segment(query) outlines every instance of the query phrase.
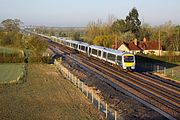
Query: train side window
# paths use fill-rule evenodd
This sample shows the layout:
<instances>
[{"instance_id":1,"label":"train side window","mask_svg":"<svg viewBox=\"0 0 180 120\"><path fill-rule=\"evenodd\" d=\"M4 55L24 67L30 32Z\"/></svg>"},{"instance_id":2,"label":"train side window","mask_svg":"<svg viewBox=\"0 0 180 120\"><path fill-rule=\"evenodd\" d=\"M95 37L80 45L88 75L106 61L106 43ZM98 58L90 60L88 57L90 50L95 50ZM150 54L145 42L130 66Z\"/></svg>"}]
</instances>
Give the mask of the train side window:
<instances>
[{"instance_id":1,"label":"train side window","mask_svg":"<svg viewBox=\"0 0 180 120\"><path fill-rule=\"evenodd\" d=\"M117 56L117 62L118 64L122 64L122 56Z\"/></svg>"},{"instance_id":2,"label":"train side window","mask_svg":"<svg viewBox=\"0 0 180 120\"><path fill-rule=\"evenodd\" d=\"M101 56L101 51L98 51L98 56Z\"/></svg>"},{"instance_id":3,"label":"train side window","mask_svg":"<svg viewBox=\"0 0 180 120\"><path fill-rule=\"evenodd\" d=\"M106 58L106 52L103 52L103 58Z\"/></svg>"},{"instance_id":4,"label":"train side window","mask_svg":"<svg viewBox=\"0 0 180 120\"><path fill-rule=\"evenodd\" d=\"M115 61L116 55L109 53L108 52L108 57L107 58L112 61Z\"/></svg>"},{"instance_id":5,"label":"train side window","mask_svg":"<svg viewBox=\"0 0 180 120\"><path fill-rule=\"evenodd\" d=\"M81 46L81 50L85 51L85 46Z\"/></svg>"},{"instance_id":6,"label":"train side window","mask_svg":"<svg viewBox=\"0 0 180 120\"><path fill-rule=\"evenodd\" d=\"M97 50L96 49L92 49L92 54L97 55Z\"/></svg>"},{"instance_id":7,"label":"train side window","mask_svg":"<svg viewBox=\"0 0 180 120\"><path fill-rule=\"evenodd\" d=\"M117 61L122 61L122 56L117 56Z\"/></svg>"},{"instance_id":8,"label":"train side window","mask_svg":"<svg viewBox=\"0 0 180 120\"><path fill-rule=\"evenodd\" d=\"M88 47L86 47L86 53L88 51Z\"/></svg>"}]
</instances>

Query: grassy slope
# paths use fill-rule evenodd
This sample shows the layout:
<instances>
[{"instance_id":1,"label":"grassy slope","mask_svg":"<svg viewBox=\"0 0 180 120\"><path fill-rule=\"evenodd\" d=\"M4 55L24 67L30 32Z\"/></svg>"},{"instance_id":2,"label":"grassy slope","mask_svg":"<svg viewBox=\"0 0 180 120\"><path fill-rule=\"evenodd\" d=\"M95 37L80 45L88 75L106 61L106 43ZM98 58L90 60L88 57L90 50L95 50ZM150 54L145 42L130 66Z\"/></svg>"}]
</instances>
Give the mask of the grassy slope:
<instances>
[{"instance_id":1,"label":"grassy slope","mask_svg":"<svg viewBox=\"0 0 180 120\"><path fill-rule=\"evenodd\" d=\"M99 119L97 110L93 108L91 104L90 104L79 90L60 75L55 70L54 66L48 65L37 64L33 64L28 67L28 71L27 82L13 86L0 86L0 102L1 100L0 109L0 119L13 119L18 120L22 119L37 120L45 120L50 119L54 120L58 119L63 120L95 120Z\"/></svg>"},{"instance_id":2,"label":"grassy slope","mask_svg":"<svg viewBox=\"0 0 180 120\"><path fill-rule=\"evenodd\" d=\"M0 64L0 83L9 83L11 81L16 80L19 75L20 75L23 70L23 64Z\"/></svg>"}]
</instances>

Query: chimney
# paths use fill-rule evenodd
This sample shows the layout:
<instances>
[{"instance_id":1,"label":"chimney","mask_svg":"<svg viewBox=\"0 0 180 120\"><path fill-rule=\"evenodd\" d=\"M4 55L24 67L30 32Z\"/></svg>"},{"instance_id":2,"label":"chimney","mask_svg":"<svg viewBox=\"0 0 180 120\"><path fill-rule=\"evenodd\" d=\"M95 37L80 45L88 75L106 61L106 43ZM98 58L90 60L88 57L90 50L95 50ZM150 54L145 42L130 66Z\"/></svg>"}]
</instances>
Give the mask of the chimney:
<instances>
[{"instance_id":1,"label":"chimney","mask_svg":"<svg viewBox=\"0 0 180 120\"><path fill-rule=\"evenodd\" d=\"M135 37L134 42L134 43L137 47L138 41Z\"/></svg>"},{"instance_id":2,"label":"chimney","mask_svg":"<svg viewBox=\"0 0 180 120\"><path fill-rule=\"evenodd\" d=\"M143 39L143 43L147 43L145 42L147 41L145 37Z\"/></svg>"}]
</instances>

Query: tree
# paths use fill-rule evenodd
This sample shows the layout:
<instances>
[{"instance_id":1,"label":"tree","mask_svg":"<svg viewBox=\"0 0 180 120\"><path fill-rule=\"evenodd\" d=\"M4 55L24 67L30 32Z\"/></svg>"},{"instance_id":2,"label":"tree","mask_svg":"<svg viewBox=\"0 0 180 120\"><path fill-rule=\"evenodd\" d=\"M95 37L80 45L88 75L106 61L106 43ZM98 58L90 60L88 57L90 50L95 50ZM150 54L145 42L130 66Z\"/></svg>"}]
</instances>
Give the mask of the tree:
<instances>
[{"instance_id":1,"label":"tree","mask_svg":"<svg viewBox=\"0 0 180 120\"><path fill-rule=\"evenodd\" d=\"M152 30L151 26L147 24L143 24L140 30L139 31L139 38L141 41L144 37L145 38L148 40L152 40L150 39L152 35ZM157 40L159 39L155 39L153 40Z\"/></svg>"},{"instance_id":2,"label":"tree","mask_svg":"<svg viewBox=\"0 0 180 120\"><path fill-rule=\"evenodd\" d=\"M18 19L13 19L15 20L11 19L7 19L7 20L2 21L2 25L3 25L6 31L10 32L14 31L12 32L18 32L20 29L20 25L23 23Z\"/></svg>"},{"instance_id":3,"label":"tree","mask_svg":"<svg viewBox=\"0 0 180 120\"><path fill-rule=\"evenodd\" d=\"M127 32L121 35L121 40L124 41L128 42L129 41L133 40L135 37L135 36L132 32L128 31L130 32Z\"/></svg>"},{"instance_id":4,"label":"tree","mask_svg":"<svg viewBox=\"0 0 180 120\"><path fill-rule=\"evenodd\" d=\"M32 36L29 40L27 44L27 48L28 48L32 51L33 55L37 57L38 56L42 56L44 52L48 47L48 43L43 40L42 39L41 37L37 36Z\"/></svg>"},{"instance_id":5,"label":"tree","mask_svg":"<svg viewBox=\"0 0 180 120\"><path fill-rule=\"evenodd\" d=\"M132 31L130 32L134 33L137 38L139 37L139 33L141 22L138 17L139 17L139 16L138 12L136 8L133 8L129 13L129 15L125 17L127 18L125 19L127 31Z\"/></svg>"},{"instance_id":6,"label":"tree","mask_svg":"<svg viewBox=\"0 0 180 120\"><path fill-rule=\"evenodd\" d=\"M75 32L73 35L73 39L79 41L81 40L80 35L80 33L79 32Z\"/></svg>"},{"instance_id":7,"label":"tree","mask_svg":"<svg viewBox=\"0 0 180 120\"><path fill-rule=\"evenodd\" d=\"M122 18L121 20L117 19L118 20L114 22L112 26L113 33L114 32L123 32L121 33L127 32L126 24L124 20Z\"/></svg>"}]
</instances>

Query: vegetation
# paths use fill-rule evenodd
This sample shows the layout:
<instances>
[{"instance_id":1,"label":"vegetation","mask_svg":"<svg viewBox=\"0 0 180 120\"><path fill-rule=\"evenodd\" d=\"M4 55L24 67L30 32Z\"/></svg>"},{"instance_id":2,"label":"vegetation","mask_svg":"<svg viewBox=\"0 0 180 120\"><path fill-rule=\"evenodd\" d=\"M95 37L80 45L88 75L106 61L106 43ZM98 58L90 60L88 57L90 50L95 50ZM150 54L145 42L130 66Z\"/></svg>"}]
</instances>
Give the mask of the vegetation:
<instances>
[{"instance_id":1,"label":"vegetation","mask_svg":"<svg viewBox=\"0 0 180 120\"><path fill-rule=\"evenodd\" d=\"M0 64L0 72L1 70L0 75L0 84L5 83L9 83L13 81L16 81L17 79L21 74L24 70L23 64Z\"/></svg>"},{"instance_id":2,"label":"vegetation","mask_svg":"<svg viewBox=\"0 0 180 120\"><path fill-rule=\"evenodd\" d=\"M44 52L47 48L48 47L46 42L44 42L43 38L33 35L27 36L29 35L22 34L24 33L20 30L20 26L22 23L20 20L16 19L8 19L3 21L2 20L3 29L0 29L0 46L16 49L22 50L23 51L27 49L29 50L29 52L30 57L37 57L41 58L42 57ZM0 54L1 60L0 62L12 62L12 63L16 62L16 59L18 62L22 62L22 57L23 57L22 55L20 59L18 54L9 54L8 52L4 53L3 51L3 54ZM29 56L25 56L27 62L27 57L29 57Z\"/></svg>"},{"instance_id":3,"label":"vegetation","mask_svg":"<svg viewBox=\"0 0 180 120\"><path fill-rule=\"evenodd\" d=\"M137 8L133 8L126 17L125 19L120 19L114 20L114 18L111 18L111 22L103 23L99 20L96 22L90 22L88 26L87 25L86 39L85 39L88 43L93 44L116 48L119 45L125 41L131 41L135 39L141 40L144 38L148 39L146 40L159 41L160 39L160 44L162 45L164 50L173 51L180 51L180 27L179 25L175 26L170 22L168 22L162 25L153 27L147 24L142 24L141 26L141 21L139 20L139 16Z\"/></svg>"},{"instance_id":4,"label":"vegetation","mask_svg":"<svg viewBox=\"0 0 180 120\"><path fill-rule=\"evenodd\" d=\"M53 120L58 120L56 119L65 120L100 120L100 114L91 104L79 90L69 82L62 77L57 71L55 67L47 64L30 64L28 67L28 72L27 81L23 84L18 84L15 86L0 86L0 102L1 100L0 108L1 112L0 113L0 119L2 120L6 119L21 120L25 119L36 120L46 120L44 119Z\"/></svg>"}]
</instances>

